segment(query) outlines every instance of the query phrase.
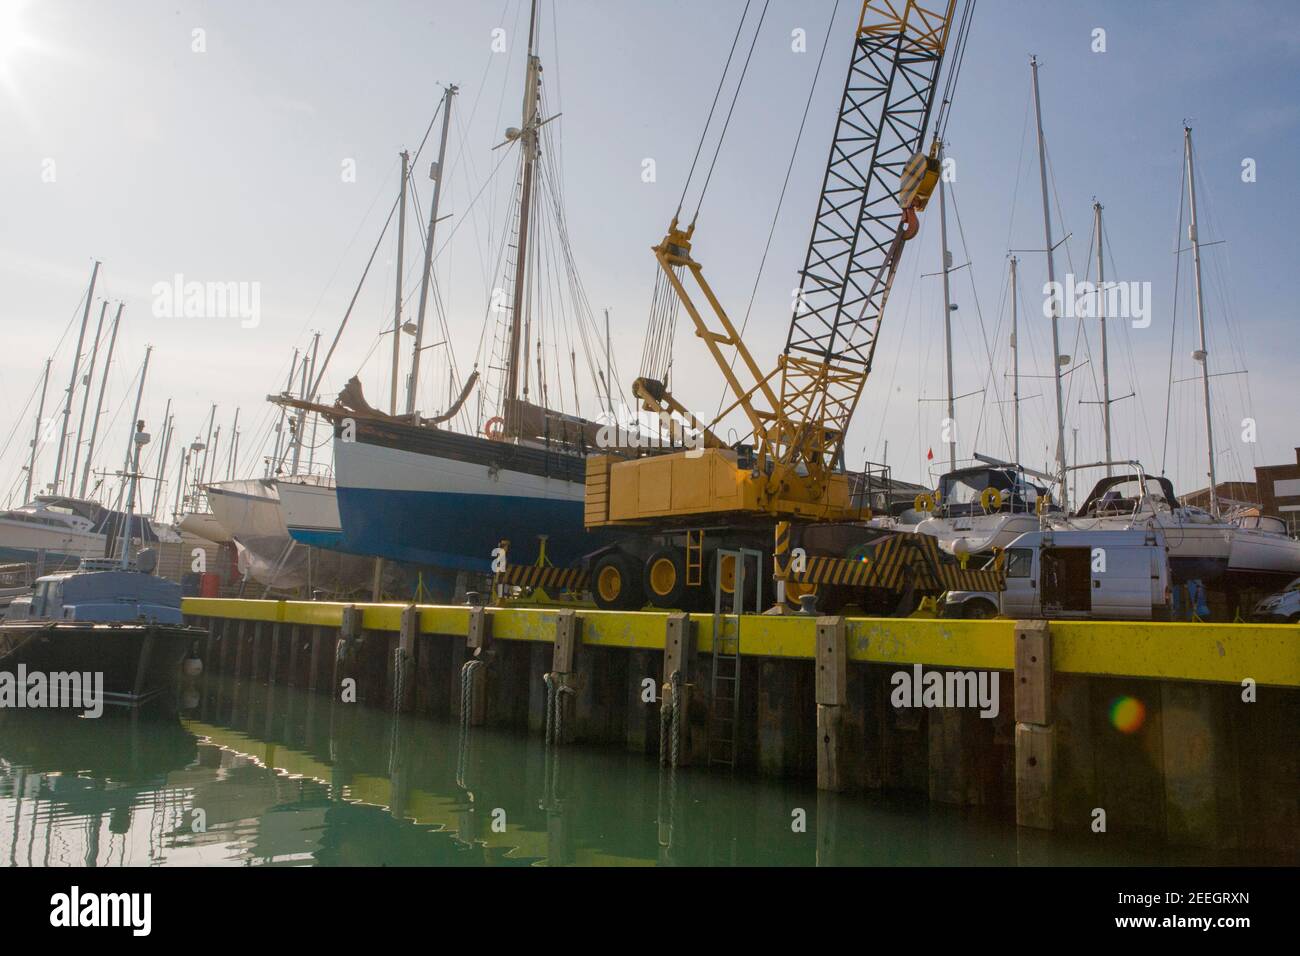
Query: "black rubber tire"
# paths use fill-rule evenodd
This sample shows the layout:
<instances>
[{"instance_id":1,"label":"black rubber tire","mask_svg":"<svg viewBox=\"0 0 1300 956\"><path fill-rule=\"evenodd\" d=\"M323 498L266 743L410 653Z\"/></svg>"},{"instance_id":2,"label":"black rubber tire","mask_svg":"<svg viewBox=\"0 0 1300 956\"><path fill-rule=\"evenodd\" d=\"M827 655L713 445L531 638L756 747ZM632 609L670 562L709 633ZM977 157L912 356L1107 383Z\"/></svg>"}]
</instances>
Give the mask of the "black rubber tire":
<instances>
[{"instance_id":1,"label":"black rubber tire","mask_svg":"<svg viewBox=\"0 0 1300 956\"><path fill-rule=\"evenodd\" d=\"M974 599L963 605L962 618L976 620L986 620L994 618L1000 613L1000 609L983 599Z\"/></svg>"},{"instance_id":2,"label":"black rubber tire","mask_svg":"<svg viewBox=\"0 0 1300 956\"><path fill-rule=\"evenodd\" d=\"M594 603L602 610L637 610L644 606L645 600L641 577L641 570L631 556L620 551L611 551L599 558L593 568L591 580L591 592Z\"/></svg>"},{"instance_id":3,"label":"black rubber tire","mask_svg":"<svg viewBox=\"0 0 1300 956\"><path fill-rule=\"evenodd\" d=\"M680 550L672 547L663 547L654 551L645 562L642 571L643 592L651 604L660 609L681 610L690 610L685 605L688 601L688 591L686 580L685 558ZM672 587L661 594L654 584L656 565L666 561L671 563L675 576Z\"/></svg>"}]
</instances>

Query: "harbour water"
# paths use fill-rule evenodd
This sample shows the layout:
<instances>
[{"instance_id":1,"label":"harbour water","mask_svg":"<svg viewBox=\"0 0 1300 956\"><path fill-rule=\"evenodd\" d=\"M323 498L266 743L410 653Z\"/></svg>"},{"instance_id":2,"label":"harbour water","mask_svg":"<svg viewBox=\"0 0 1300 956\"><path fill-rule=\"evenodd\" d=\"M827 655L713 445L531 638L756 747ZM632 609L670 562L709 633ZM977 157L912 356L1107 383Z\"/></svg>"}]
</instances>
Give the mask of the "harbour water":
<instances>
[{"instance_id":1,"label":"harbour water","mask_svg":"<svg viewBox=\"0 0 1300 956\"><path fill-rule=\"evenodd\" d=\"M921 797L818 794L811 781L783 781L688 768L671 773L643 755L578 745L547 753L539 737L476 727L463 739L458 723L412 717L255 682L210 678L188 689L180 712L82 719L52 712L0 711L0 863L7 866L528 865L1055 865L1281 863L1251 854L1156 848L1114 834L1018 832L1012 819L926 803Z\"/></svg>"}]
</instances>

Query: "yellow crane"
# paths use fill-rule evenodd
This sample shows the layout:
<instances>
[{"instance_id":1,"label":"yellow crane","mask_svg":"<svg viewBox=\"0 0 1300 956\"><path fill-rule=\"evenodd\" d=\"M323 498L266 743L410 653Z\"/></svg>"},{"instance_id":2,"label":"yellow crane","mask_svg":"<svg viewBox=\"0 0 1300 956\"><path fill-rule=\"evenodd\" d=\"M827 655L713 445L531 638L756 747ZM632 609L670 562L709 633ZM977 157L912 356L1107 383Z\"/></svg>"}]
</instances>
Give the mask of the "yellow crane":
<instances>
[{"instance_id":1,"label":"yellow crane","mask_svg":"<svg viewBox=\"0 0 1300 956\"><path fill-rule=\"evenodd\" d=\"M866 544L880 536L844 468L844 438L870 372L888 296L905 243L917 234L919 218L939 178L938 136L927 151L924 144L957 0L866 0L859 18L849 70L785 348L769 371L756 361L693 255L695 221L683 227L676 215L662 240L652 248L662 275L726 380L731 402L708 425L701 425L661 379L641 377L632 388L642 409L698 428L699 446L627 457L619 453L590 455L587 463L586 527L628 533L590 559L590 588L599 607L634 608L648 600L661 608L700 605L711 592L734 590L738 549L771 551L774 530L793 526L797 535L824 559L821 573L804 571L804 591L833 580L893 592L918 579L897 544L899 573L889 573L890 558L875 555L864 561ZM738 410L750 428L748 440L729 446L715 434L719 421ZM954 578L937 567L938 550L929 548L921 557L933 565L922 589L943 590ZM759 580L771 579L771 569L758 568Z\"/></svg>"}]
</instances>

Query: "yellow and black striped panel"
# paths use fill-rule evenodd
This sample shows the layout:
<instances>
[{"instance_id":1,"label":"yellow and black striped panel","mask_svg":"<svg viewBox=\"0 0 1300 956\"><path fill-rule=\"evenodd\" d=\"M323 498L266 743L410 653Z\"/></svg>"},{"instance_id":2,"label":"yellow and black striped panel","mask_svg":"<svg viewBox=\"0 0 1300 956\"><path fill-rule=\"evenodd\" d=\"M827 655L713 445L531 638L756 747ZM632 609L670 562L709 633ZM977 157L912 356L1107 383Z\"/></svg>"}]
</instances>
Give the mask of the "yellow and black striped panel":
<instances>
[{"instance_id":1,"label":"yellow and black striped panel","mask_svg":"<svg viewBox=\"0 0 1300 956\"><path fill-rule=\"evenodd\" d=\"M790 574L790 579L796 582L903 590L911 579L917 591L940 592L946 590L974 590L997 591L1003 587L1003 569L965 569L941 552L934 537L922 534L901 533L880 541L869 558L853 559L823 556L809 556L806 571Z\"/></svg>"},{"instance_id":2,"label":"yellow and black striped panel","mask_svg":"<svg viewBox=\"0 0 1300 956\"><path fill-rule=\"evenodd\" d=\"M496 576L498 583L503 583L510 586L540 588L550 591L564 589L574 591L586 589L589 582L589 575L581 569L530 565L508 565L504 572Z\"/></svg>"},{"instance_id":3,"label":"yellow and black striped panel","mask_svg":"<svg viewBox=\"0 0 1300 956\"><path fill-rule=\"evenodd\" d=\"M948 564L940 567L940 575L945 588L949 590L980 591L996 592L1005 589L1005 575L1003 569L964 569L957 565Z\"/></svg>"}]
</instances>

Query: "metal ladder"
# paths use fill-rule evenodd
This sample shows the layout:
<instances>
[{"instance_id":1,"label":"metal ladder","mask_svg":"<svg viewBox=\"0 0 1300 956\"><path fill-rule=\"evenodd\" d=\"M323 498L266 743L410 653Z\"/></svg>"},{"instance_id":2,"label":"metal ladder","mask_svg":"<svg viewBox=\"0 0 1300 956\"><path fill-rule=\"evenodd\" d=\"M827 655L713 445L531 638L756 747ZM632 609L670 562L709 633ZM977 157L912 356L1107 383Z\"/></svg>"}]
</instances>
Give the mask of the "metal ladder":
<instances>
[{"instance_id":1,"label":"metal ladder","mask_svg":"<svg viewBox=\"0 0 1300 956\"><path fill-rule=\"evenodd\" d=\"M704 533L703 529L693 529L687 531L685 554L685 560L686 582L688 587L696 587L703 584L703 543Z\"/></svg>"},{"instance_id":2,"label":"metal ladder","mask_svg":"<svg viewBox=\"0 0 1300 956\"><path fill-rule=\"evenodd\" d=\"M744 549L728 550L720 549L715 554L714 596L715 600L712 649L712 665L708 735L708 765L725 765L734 770L736 761L737 729L739 720L741 659L740 650L741 616L744 612L747 558L755 558L754 612L760 610L761 599L763 555L758 550ZM724 596L721 586L721 565L727 556L735 562L735 579L731 614L724 613L723 605Z\"/></svg>"}]
</instances>

